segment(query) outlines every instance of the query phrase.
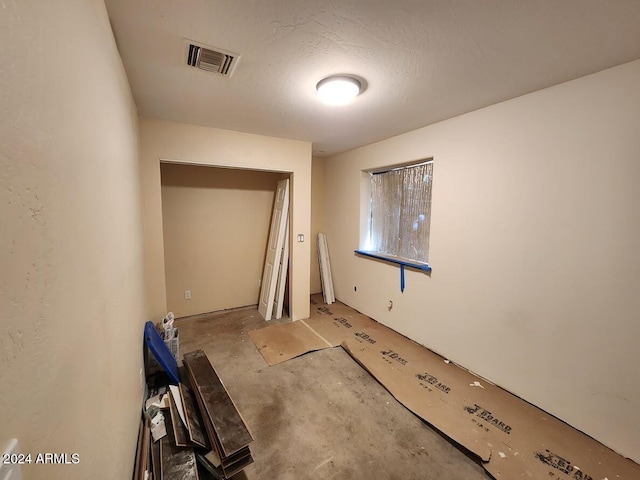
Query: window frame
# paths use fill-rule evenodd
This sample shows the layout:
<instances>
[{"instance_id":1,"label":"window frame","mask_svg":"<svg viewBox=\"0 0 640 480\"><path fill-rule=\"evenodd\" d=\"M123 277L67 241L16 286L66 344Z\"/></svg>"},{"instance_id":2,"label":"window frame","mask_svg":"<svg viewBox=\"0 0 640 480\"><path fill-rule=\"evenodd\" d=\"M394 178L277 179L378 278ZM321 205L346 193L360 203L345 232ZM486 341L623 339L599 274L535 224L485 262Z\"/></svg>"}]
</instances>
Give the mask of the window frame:
<instances>
[{"instance_id":1,"label":"window frame","mask_svg":"<svg viewBox=\"0 0 640 480\"><path fill-rule=\"evenodd\" d=\"M429 273L432 269L430 263L392 255L381 251L377 251L372 248L371 236L372 220L372 175L384 173L397 170L401 170L422 165L435 163L433 158L427 158L419 160L362 171L361 196L360 237L360 248L353 252L364 258L370 258L394 264L401 265L401 287L403 290L403 272L405 266L425 272ZM431 192L431 202L433 198L433 194Z\"/></svg>"}]
</instances>

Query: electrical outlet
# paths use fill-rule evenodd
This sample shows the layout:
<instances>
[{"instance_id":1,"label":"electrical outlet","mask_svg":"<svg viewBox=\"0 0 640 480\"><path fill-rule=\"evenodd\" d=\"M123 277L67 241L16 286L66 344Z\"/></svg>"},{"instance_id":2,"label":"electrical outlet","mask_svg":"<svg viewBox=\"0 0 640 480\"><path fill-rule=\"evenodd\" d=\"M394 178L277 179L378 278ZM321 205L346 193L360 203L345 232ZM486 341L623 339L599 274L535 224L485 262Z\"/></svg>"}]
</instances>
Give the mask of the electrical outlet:
<instances>
[{"instance_id":1,"label":"electrical outlet","mask_svg":"<svg viewBox=\"0 0 640 480\"><path fill-rule=\"evenodd\" d=\"M0 465L0 480L21 480L20 464L16 462L10 462L6 463L6 465L3 461ZM7 448L3 451L2 459L9 458L11 458L11 455L19 455L18 444L18 439L12 439L9 444Z\"/></svg>"},{"instance_id":2,"label":"electrical outlet","mask_svg":"<svg viewBox=\"0 0 640 480\"><path fill-rule=\"evenodd\" d=\"M185 290L184 293L184 297L186 300L191 299L191 290Z\"/></svg>"}]
</instances>

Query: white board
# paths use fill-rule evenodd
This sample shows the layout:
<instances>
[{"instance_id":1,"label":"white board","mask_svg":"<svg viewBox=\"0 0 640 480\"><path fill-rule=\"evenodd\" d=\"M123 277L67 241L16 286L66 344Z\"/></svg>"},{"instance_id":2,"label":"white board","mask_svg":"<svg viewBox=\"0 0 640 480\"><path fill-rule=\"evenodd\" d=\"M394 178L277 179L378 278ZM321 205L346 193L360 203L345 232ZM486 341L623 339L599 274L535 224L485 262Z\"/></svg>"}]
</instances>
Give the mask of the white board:
<instances>
[{"instance_id":1,"label":"white board","mask_svg":"<svg viewBox=\"0 0 640 480\"><path fill-rule=\"evenodd\" d=\"M281 258L288 214L289 200L289 179L279 181L276 192L266 255L259 300L258 311L265 320L270 320L272 316L277 283L278 272L278 268Z\"/></svg>"},{"instance_id":2,"label":"white board","mask_svg":"<svg viewBox=\"0 0 640 480\"><path fill-rule=\"evenodd\" d=\"M329 258L328 247L325 234L319 232L318 237L318 253L323 293L323 297L326 304L332 304L335 300L330 263Z\"/></svg>"},{"instance_id":3,"label":"white board","mask_svg":"<svg viewBox=\"0 0 640 480\"><path fill-rule=\"evenodd\" d=\"M282 318L283 310L286 282L288 268L289 254L290 230L290 224L288 219L285 231L285 237L282 256L279 271L274 306L275 318L278 319Z\"/></svg>"}]
</instances>

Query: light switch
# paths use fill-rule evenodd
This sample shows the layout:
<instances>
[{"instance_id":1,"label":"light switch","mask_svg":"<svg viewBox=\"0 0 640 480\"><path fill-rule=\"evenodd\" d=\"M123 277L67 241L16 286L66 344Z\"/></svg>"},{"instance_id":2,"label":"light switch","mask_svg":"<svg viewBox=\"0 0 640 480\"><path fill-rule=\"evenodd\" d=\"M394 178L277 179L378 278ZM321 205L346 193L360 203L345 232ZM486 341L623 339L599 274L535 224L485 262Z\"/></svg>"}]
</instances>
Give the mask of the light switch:
<instances>
[{"instance_id":1,"label":"light switch","mask_svg":"<svg viewBox=\"0 0 640 480\"><path fill-rule=\"evenodd\" d=\"M303 243L304 241L304 234L299 234L297 235L298 241L299 243Z\"/></svg>"}]
</instances>

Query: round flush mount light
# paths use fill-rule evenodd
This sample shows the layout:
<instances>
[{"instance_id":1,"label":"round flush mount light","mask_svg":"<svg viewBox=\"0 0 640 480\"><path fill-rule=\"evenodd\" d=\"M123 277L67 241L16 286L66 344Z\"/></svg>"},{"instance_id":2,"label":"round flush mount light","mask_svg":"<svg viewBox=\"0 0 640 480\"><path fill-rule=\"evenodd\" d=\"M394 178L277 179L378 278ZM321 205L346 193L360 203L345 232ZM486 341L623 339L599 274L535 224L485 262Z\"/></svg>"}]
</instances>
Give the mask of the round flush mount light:
<instances>
[{"instance_id":1,"label":"round flush mount light","mask_svg":"<svg viewBox=\"0 0 640 480\"><path fill-rule=\"evenodd\" d=\"M319 97L324 103L331 105L345 105L352 101L355 97L361 93L362 83L357 79L351 76L343 75L338 75L325 78L318 83L316 87Z\"/></svg>"}]
</instances>

